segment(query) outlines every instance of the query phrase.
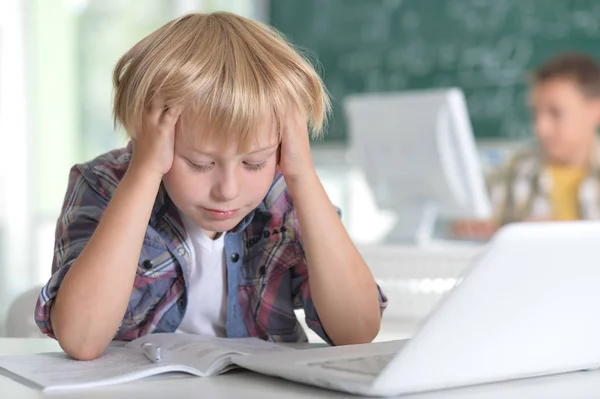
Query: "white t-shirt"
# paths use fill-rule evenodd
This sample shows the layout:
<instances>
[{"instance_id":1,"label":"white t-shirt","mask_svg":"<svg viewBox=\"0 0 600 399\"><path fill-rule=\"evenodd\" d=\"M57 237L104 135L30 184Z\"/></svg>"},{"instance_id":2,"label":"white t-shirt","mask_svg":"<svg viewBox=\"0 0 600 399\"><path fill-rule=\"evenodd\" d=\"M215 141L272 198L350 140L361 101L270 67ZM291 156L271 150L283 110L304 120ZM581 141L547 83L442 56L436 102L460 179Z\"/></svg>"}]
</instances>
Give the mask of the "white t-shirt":
<instances>
[{"instance_id":1,"label":"white t-shirt","mask_svg":"<svg viewBox=\"0 0 600 399\"><path fill-rule=\"evenodd\" d=\"M183 333L226 337L227 291L226 265L224 255L224 234L214 240L206 236L198 226L189 218L180 212L187 234L187 243L190 249L189 255L191 259L189 275L189 284L187 308L181 323L176 332Z\"/></svg>"}]
</instances>

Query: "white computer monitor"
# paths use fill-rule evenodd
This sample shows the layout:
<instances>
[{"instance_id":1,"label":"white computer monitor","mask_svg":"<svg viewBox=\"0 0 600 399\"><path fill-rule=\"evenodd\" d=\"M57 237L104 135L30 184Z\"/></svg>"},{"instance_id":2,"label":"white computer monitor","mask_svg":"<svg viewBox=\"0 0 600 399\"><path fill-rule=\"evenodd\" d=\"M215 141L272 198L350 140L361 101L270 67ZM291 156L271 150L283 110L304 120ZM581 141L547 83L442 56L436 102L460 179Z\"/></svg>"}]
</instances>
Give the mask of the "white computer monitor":
<instances>
[{"instance_id":1,"label":"white computer monitor","mask_svg":"<svg viewBox=\"0 0 600 399\"><path fill-rule=\"evenodd\" d=\"M432 239L436 222L441 215L446 219L463 218L490 218L492 212L479 156L476 146L463 92L456 88L445 88L398 92L358 94L345 97L344 106L351 154L358 167L363 170L378 207L396 212L397 223L386 239L390 242L408 242L426 245Z\"/></svg>"}]
</instances>

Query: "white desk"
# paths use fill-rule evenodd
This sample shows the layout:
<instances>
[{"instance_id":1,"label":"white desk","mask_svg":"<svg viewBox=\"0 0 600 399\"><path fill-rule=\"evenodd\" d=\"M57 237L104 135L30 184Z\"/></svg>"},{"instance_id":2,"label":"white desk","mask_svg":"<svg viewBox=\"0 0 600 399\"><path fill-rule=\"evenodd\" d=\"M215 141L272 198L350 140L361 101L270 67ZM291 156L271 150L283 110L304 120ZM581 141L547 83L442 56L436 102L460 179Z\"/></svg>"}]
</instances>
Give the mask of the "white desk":
<instances>
[{"instance_id":1,"label":"white desk","mask_svg":"<svg viewBox=\"0 0 600 399\"><path fill-rule=\"evenodd\" d=\"M225 398L231 399L242 398L272 399L309 398L347 398L349 395L319 389L244 371L235 371L224 375L207 378L183 377L165 377L91 390L60 394L45 394L40 391L20 384L0 374L0 398L15 399L38 399L42 398L63 399L124 399L128 398L145 399ZM537 399L568 398L572 399L600 397L600 372L582 372L568 374L460 389L405 397L412 399L493 399L518 398ZM48 339L26 339L0 338L0 354L14 354L55 351L60 350L55 341Z\"/></svg>"}]
</instances>

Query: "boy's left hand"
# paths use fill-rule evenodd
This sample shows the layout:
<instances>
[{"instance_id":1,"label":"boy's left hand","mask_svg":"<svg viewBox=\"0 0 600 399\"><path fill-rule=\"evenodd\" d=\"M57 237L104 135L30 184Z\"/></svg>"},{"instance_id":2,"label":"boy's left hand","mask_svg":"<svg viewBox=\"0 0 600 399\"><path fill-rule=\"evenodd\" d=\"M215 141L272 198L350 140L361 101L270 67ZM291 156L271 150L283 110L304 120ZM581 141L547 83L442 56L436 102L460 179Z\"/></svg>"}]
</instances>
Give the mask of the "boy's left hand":
<instances>
[{"instance_id":1,"label":"boy's left hand","mask_svg":"<svg viewBox=\"0 0 600 399\"><path fill-rule=\"evenodd\" d=\"M280 154L279 167L285 179L288 184L292 183L306 173L314 170L310 149L310 140L308 130L306 117L300 112L295 112L291 118L289 118L282 130L282 140L280 146Z\"/></svg>"}]
</instances>

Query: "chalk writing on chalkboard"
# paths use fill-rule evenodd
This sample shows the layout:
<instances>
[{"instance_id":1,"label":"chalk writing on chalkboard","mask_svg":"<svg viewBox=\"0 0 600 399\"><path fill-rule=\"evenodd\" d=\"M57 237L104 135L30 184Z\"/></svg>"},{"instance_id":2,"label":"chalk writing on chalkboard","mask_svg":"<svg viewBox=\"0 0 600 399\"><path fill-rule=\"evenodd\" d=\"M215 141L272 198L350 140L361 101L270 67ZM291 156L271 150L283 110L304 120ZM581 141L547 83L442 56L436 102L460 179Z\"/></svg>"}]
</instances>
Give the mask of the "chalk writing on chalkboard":
<instances>
[{"instance_id":1,"label":"chalk writing on chalkboard","mask_svg":"<svg viewBox=\"0 0 600 399\"><path fill-rule=\"evenodd\" d=\"M344 118L341 109L341 103L346 95L359 92L372 92L456 86L464 90L476 137L484 138L516 138L531 135L527 103L527 75L529 71L560 51L575 50L596 54L600 35L600 2L593 0L456 0L449 1L428 0L279 0L271 2L271 23L299 47L307 49L316 56L324 80L334 99L334 119L330 125L329 138L342 141L345 136Z\"/></svg>"}]
</instances>

